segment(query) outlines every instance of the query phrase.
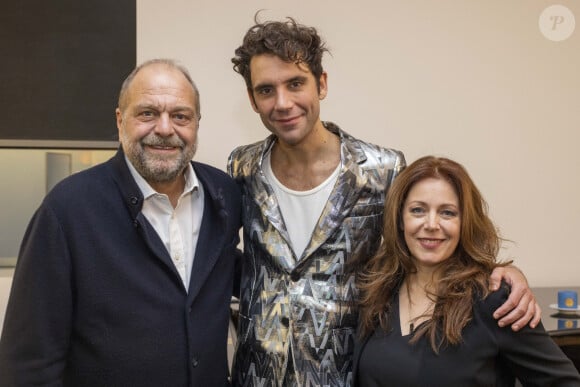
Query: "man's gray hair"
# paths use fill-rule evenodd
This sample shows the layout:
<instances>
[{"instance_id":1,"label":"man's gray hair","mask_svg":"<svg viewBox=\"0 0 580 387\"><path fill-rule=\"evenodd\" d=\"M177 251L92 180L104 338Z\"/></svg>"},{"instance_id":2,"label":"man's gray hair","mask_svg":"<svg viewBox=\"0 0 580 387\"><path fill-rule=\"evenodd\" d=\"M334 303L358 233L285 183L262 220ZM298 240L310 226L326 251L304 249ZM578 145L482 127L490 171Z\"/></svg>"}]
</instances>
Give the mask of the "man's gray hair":
<instances>
[{"instance_id":1,"label":"man's gray hair","mask_svg":"<svg viewBox=\"0 0 580 387\"><path fill-rule=\"evenodd\" d=\"M195 83L191 77L188 70L182 65L171 59L158 58L146 61L137 66L127 77L122 84L118 99L118 108L122 111L126 108L127 102L127 91L132 81L139 71L148 66L158 64L162 64L181 72L193 88L196 101L196 107L198 118L201 118L200 101L200 96L199 91Z\"/></svg>"}]
</instances>

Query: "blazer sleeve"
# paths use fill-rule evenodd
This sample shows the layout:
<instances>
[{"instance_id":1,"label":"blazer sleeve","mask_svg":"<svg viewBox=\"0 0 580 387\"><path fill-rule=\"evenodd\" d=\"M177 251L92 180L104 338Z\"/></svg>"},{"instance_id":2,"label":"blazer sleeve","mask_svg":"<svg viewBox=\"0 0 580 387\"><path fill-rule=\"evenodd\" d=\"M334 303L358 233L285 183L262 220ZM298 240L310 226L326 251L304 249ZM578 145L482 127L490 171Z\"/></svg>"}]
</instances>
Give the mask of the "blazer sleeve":
<instances>
[{"instance_id":1,"label":"blazer sleeve","mask_svg":"<svg viewBox=\"0 0 580 387\"><path fill-rule=\"evenodd\" d=\"M34 215L24 236L15 272L0 343L0 380L3 387L29 385L62 386L62 374L65 367L71 328L72 302L70 267L66 241L60 225L53 211L44 204Z\"/></svg>"},{"instance_id":2,"label":"blazer sleeve","mask_svg":"<svg viewBox=\"0 0 580 387\"><path fill-rule=\"evenodd\" d=\"M502 364L514 374L524 386L580 386L580 376L572 363L549 336L541 323L535 329L528 326L517 332L512 331L509 327L505 328L500 328L492 317L493 311L507 300L509 293L508 287L504 284L499 290L491 294L480 305L480 312L487 326L491 331L496 340Z\"/></svg>"}]
</instances>

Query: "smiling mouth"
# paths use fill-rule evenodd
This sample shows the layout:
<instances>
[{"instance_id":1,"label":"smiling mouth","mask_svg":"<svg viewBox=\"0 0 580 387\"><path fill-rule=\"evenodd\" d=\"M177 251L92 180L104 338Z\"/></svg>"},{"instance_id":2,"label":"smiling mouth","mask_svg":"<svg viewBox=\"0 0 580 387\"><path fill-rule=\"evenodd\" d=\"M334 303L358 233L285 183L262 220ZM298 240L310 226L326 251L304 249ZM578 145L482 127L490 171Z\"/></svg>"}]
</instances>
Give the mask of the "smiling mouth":
<instances>
[{"instance_id":1,"label":"smiling mouth","mask_svg":"<svg viewBox=\"0 0 580 387\"><path fill-rule=\"evenodd\" d=\"M437 247L445 241L445 239L422 238L418 238L418 239L422 246L429 248Z\"/></svg>"},{"instance_id":2,"label":"smiling mouth","mask_svg":"<svg viewBox=\"0 0 580 387\"><path fill-rule=\"evenodd\" d=\"M149 148L153 150L162 150L160 151L167 150L171 150L180 149L182 148L180 144L160 143L143 143L143 147L145 147Z\"/></svg>"},{"instance_id":3,"label":"smiling mouth","mask_svg":"<svg viewBox=\"0 0 580 387\"><path fill-rule=\"evenodd\" d=\"M280 123L283 124L291 123L299 119L301 117L299 116L294 116L294 117L276 118L275 121Z\"/></svg>"},{"instance_id":4,"label":"smiling mouth","mask_svg":"<svg viewBox=\"0 0 580 387\"><path fill-rule=\"evenodd\" d=\"M152 145L148 145L150 148L162 150L171 150L176 149L179 147L173 146L166 146Z\"/></svg>"}]
</instances>

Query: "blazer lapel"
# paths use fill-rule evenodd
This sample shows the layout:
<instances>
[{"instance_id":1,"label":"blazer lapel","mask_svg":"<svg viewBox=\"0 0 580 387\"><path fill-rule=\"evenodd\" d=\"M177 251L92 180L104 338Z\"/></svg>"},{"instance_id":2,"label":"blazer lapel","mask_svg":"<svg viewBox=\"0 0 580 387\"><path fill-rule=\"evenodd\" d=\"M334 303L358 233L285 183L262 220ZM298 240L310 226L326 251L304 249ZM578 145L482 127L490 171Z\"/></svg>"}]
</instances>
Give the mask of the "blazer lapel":
<instances>
[{"instance_id":1,"label":"blazer lapel","mask_svg":"<svg viewBox=\"0 0 580 387\"><path fill-rule=\"evenodd\" d=\"M272 225L277 229L285 240L290 244L290 240L286 226L283 219L277 198L276 198L272 189L263 172L262 164L266 154L270 149L274 142L274 137L270 136L267 140L262 150L258 156L260 158L253 164L255 169L251 172L257 177L255 180L256 188L252 191L259 193L255 199L260 207L263 209L264 214Z\"/></svg>"},{"instance_id":2,"label":"blazer lapel","mask_svg":"<svg viewBox=\"0 0 580 387\"><path fill-rule=\"evenodd\" d=\"M225 205L222 189L214 186L211 181L211 176L207 175L200 170L195 169L197 177L201 182L203 186L205 199L200 232L197 243L196 251L192 267L188 296L190 300L195 298L215 264L223 248L228 241L225 240L225 232L228 214Z\"/></svg>"},{"instance_id":3,"label":"blazer lapel","mask_svg":"<svg viewBox=\"0 0 580 387\"><path fill-rule=\"evenodd\" d=\"M342 225L344 219L349 215L350 211L356 203L360 195L361 191L367 183L367 179L361 170L359 164L365 161L366 157L364 153L356 143L349 141L338 128L328 127L328 129L339 134L341 138L341 161L342 165L340 173L336 183L322 212L311 239L302 256L301 261L316 251ZM302 265L306 264L301 262Z\"/></svg>"},{"instance_id":4,"label":"blazer lapel","mask_svg":"<svg viewBox=\"0 0 580 387\"><path fill-rule=\"evenodd\" d=\"M174 280L182 283L181 278L175 267L167 250L153 227L141 212L144 200L141 192L138 186L128 168L122 148L119 147L118 152L111 161L112 165L113 178L123 197L131 217L133 225L141 235L147 245L156 256L175 274Z\"/></svg>"},{"instance_id":5,"label":"blazer lapel","mask_svg":"<svg viewBox=\"0 0 580 387\"><path fill-rule=\"evenodd\" d=\"M175 279L181 284L182 284L181 278L165 246L157 233L153 227L142 213L139 213L135 221L139 228L141 234L147 245L153 252L175 275Z\"/></svg>"},{"instance_id":6,"label":"blazer lapel","mask_svg":"<svg viewBox=\"0 0 580 387\"><path fill-rule=\"evenodd\" d=\"M253 198L261 212L266 219L264 226L273 230L261 230L268 234L269 241L268 246L277 245L278 249L284 251L283 258L278 263L284 267L289 271L293 269L297 262L297 258L291 246L291 241L280 208L279 203L272 189L263 172L262 163L267 152L269 151L275 140L275 136L271 136L266 139L261 150L254 155L254 159L251 163L252 166L250 184L254 185L248 190L254 194Z\"/></svg>"}]
</instances>

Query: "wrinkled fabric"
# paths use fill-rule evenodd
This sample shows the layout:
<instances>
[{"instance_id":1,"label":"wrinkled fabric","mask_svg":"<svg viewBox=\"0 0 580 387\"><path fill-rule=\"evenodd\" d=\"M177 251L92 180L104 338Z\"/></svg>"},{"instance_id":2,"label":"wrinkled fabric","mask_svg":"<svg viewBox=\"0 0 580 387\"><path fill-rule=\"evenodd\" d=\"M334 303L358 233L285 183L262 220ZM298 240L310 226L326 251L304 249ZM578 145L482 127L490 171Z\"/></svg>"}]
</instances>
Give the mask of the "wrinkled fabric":
<instances>
[{"instance_id":1,"label":"wrinkled fabric","mask_svg":"<svg viewBox=\"0 0 580 387\"><path fill-rule=\"evenodd\" d=\"M335 186L314 230L310 241L302 255L298 257L293 252L288 233L275 196L263 172L262 160L276 139L273 135L263 141L235 149L229 157L228 171L241 186L243 195L244 259L242 270L238 338L232 376L234 386L346 386L351 384L353 342L358 316L355 274L360 265L374 254L380 243L384 197L393 180L405 165L404 155L399 151L383 148L357 140L331 123L323 123L328 129L341 137L341 170Z\"/></svg>"}]
</instances>

